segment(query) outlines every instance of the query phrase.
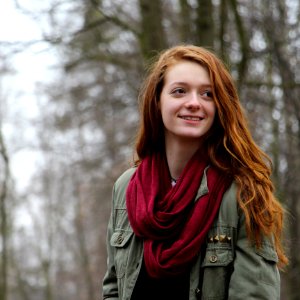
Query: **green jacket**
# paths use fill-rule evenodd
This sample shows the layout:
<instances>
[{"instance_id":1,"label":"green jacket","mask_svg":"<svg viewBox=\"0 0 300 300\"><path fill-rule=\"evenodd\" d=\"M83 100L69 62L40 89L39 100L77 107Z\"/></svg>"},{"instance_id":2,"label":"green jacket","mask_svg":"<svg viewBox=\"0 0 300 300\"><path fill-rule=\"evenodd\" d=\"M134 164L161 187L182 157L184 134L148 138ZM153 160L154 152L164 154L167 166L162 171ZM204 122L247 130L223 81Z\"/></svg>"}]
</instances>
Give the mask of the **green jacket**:
<instances>
[{"instance_id":1,"label":"green jacket","mask_svg":"<svg viewBox=\"0 0 300 300\"><path fill-rule=\"evenodd\" d=\"M190 286L189 299L216 300L228 299L233 300L273 300L280 299L280 279L277 267L278 257L270 239L265 238L261 248L257 249L247 238L245 227L244 216L238 212L236 197L236 187L233 183L223 197L221 207L212 227L208 233L206 251L201 252L190 273ZM108 225L107 248L108 253L107 264L107 271L103 280L103 299L130 300L142 264L143 256L143 241L134 235L127 216L125 198L125 193L129 180L136 169L132 168L123 173L115 183L113 190L112 214ZM196 199L208 192L206 176L203 176Z\"/></svg>"}]
</instances>

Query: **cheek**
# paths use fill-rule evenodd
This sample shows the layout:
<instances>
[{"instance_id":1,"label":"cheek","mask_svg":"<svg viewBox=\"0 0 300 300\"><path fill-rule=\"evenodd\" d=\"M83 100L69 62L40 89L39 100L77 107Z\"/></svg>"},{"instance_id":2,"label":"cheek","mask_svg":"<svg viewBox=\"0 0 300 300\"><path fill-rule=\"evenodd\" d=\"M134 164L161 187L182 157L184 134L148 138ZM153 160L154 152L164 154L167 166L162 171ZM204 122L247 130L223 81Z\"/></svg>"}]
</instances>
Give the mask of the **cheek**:
<instances>
[{"instance_id":1,"label":"cheek","mask_svg":"<svg viewBox=\"0 0 300 300\"><path fill-rule=\"evenodd\" d=\"M167 122L168 123L169 116L163 108L161 111L162 122L163 120L164 126Z\"/></svg>"},{"instance_id":2,"label":"cheek","mask_svg":"<svg viewBox=\"0 0 300 300\"><path fill-rule=\"evenodd\" d=\"M209 111L210 116L214 118L217 113L217 109L215 104L216 103L212 102L207 109L208 113Z\"/></svg>"},{"instance_id":3,"label":"cheek","mask_svg":"<svg viewBox=\"0 0 300 300\"><path fill-rule=\"evenodd\" d=\"M168 115L169 109L168 102L163 99L162 98L159 102L159 108L160 112L163 117L163 118Z\"/></svg>"},{"instance_id":4,"label":"cheek","mask_svg":"<svg viewBox=\"0 0 300 300\"><path fill-rule=\"evenodd\" d=\"M170 128L172 125L174 120L173 119L174 113L171 107L165 103L161 103L161 109L160 111L162 119L163 124L165 128Z\"/></svg>"}]
</instances>

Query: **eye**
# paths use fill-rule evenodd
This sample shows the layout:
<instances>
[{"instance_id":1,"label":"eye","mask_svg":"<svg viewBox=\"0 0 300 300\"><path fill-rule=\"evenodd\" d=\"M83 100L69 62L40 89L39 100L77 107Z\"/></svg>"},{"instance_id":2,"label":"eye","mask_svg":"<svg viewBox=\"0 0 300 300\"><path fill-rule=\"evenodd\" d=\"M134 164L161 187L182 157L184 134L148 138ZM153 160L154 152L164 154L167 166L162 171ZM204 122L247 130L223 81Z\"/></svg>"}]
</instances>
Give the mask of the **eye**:
<instances>
[{"instance_id":1,"label":"eye","mask_svg":"<svg viewBox=\"0 0 300 300\"><path fill-rule=\"evenodd\" d=\"M202 95L203 96L207 98L208 98L212 99L213 97L213 95L211 91L209 90L207 90L203 92Z\"/></svg>"},{"instance_id":2,"label":"eye","mask_svg":"<svg viewBox=\"0 0 300 300\"><path fill-rule=\"evenodd\" d=\"M174 89L171 91L171 92L172 95L176 96L180 96L185 94L186 92L184 88L179 87Z\"/></svg>"}]
</instances>

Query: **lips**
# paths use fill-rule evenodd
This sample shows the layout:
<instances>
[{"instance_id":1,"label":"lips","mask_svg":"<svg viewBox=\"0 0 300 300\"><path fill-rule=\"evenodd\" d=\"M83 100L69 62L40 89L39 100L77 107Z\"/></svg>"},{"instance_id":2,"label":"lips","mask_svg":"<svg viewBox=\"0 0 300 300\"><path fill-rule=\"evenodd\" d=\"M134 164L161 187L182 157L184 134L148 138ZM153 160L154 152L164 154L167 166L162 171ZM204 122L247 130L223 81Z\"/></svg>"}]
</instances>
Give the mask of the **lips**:
<instances>
[{"instance_id":1,"label":"lips","mask_svg":"<svg viewBox=\"0 0 300 300\"><path fill-rule=\"evenodd\" d=\"M178 117L185 120L196 121L200 121L204 119L204 117L198 116L180 116Z\"/></svg>"}]
</instances>

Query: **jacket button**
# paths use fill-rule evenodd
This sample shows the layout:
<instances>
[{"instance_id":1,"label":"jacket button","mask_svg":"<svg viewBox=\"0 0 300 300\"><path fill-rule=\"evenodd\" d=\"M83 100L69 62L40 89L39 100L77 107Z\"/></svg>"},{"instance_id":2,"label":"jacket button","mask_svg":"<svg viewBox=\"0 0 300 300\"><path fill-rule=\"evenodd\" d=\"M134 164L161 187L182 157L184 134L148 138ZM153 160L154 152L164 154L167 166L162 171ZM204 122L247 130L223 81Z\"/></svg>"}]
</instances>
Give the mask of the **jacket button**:
<instances>
[{"instance_id":1,"label":"jacket button","mask_svg":"<svg viewBox=\"0 0 300 300\"><path fill-rule=\"evenodd\" d=\"M216 255L211 255L209 259L210 262L213 263L217 262L218 258Z\"/></svg>"},{"instance_id":2,"label":"jacket button","mask_svg":"<svg viewBox=\"0 0 300 300\"><path fill-rule=\"evenodd\" d=\"M199 296L201 294L201 290L198 288L196 288L195 292L196 296Z\"/></svg>"},{"instance_id":3,"label":"jacket button","mask_svg":"<svg viewBox=\"0 0 300 300\"><path fill-rule=\"evenodd\" d=\"M115 241L117 244L121 244L123 242L124 238L122 235L119 235L115 240Z\"/></svg>"}]
</instances>

